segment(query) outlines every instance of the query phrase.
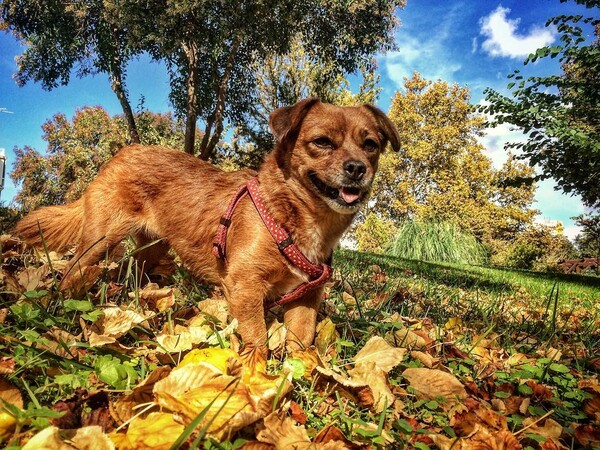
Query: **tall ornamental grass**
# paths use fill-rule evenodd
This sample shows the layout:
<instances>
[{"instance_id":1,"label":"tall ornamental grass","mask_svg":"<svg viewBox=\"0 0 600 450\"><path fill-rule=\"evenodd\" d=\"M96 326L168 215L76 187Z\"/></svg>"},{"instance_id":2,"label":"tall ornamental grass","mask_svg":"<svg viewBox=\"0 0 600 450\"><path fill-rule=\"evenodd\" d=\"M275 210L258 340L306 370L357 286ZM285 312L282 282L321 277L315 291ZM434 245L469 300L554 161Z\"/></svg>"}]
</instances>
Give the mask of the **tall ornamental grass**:
<instances>
[{"instance_id":1,"label":"tall ornamental grass","mask_svg":"<svg viewBox=\"0 0 600 450\"><path fill-rule=\"evenodd\" d=\"M454 223L441 221L406 221L401 224L395 237L386 252L391 255L408 259L428 261L478 265L486 263L488 259L488 253L484 245L479 242L475 237L461 230Z\"/></svg>"}]
</instances>

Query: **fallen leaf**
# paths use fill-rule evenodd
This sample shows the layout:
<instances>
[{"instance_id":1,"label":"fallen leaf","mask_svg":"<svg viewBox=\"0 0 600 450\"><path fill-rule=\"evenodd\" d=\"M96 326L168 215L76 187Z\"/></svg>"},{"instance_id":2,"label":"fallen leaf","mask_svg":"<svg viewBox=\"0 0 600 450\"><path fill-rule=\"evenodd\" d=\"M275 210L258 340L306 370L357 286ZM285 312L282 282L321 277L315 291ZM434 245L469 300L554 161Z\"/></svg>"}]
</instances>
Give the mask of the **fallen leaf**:
<instances>
[{"instance_id":1,"label":"fallen leaf","mask_svg":"<svg viewBox=\"0 0 600 450\"><path fill-rule=\"evenodd\" d=\"M407 351L406 349L402 348L393 347L382 338L378 336L371 337L361 350L353 358L356 365L365 363L374 362L377 367L387 373L404 359Z\"/></svg>"},{"instance_id":2,"label":"fallen leaf","mask_svg":"<svg viewBox=\"0 0 600 450\"><path fill-rule=\"evenodd\" d=\"M88 338L90 346L100 346L116 342L116 340L127 332L136 325L145 321L147 317L132 310L121 309L120 307L109 307L102 310L103 314L92 326L92 330Z\"/></svg>"},{"instance_id":3,"label":"fallen leaf","mask_svg":"<svg viewBox=\"0 0 600 450\"><path fill-rule=\"evenodd\" d=\"M530 417L523 420L522 427L525 428L527 433L533 433L544 437L550 439L558 441L563 431L563 427L558 423L552 419L548 417L543 423L543 427L539 421L535 418Z\"/></svg>"},{"instance_id":4,"label":"fallen leaf","mask_svg":"<svg viewBox=\"0 0 600 450\"><path fill-rule=\"evenodd\" d=\"M426 339L412 331L407 328L403 328L394 332L395 339L394 341L398 347L410 349L423 349L427 347L428 343Z\"/></svg>"},{"instance_id":5,"label":"fallen leaf","mask_svg":"<svg viewBox=\"0 0 600 450\"><path fill-rule=\"evenodd\" d=\"M335 342L338 336L335 326L329 317L317 325L315 342L315 346L320 355L327 355L331 351L335 351Z\"/></svg>"},{"instance_id":6,"label":"fallen leaf","mask_svg":"<svg viewBox=\"0 0 600 450\"><path fill-rule=\"evenodd\" d=\"M274 351L281 351L284 349L287 330L283 324L277 320L272 320L267 330L268 342L268 346L269 350Z\"/></svg>"},{"instance_id":7,"label":"fallen leaf","mask_svg":"<svg viewBox=\"0 0 600 450\"><path fill-rule=\"evenodd\" d=\"M0 376L0 399L5 402L9 403L18 408L23 409L23 401L21 393L19 389L13 384L4 378Z\"/></svg>"},{"instance_id":8,"label":"fallen leaf","mask_svg":"<svg viewBox=\"0 0 600 450\"><path fill-rule=\"evenodd\" d=\"M595 447L600 445L600 426L588 425L580 425L575 428L574 433L577 442L585 447Z\"/></svg>"},{"instance_id":9,"label":"fallen leaf","mask_svg":"<svg viewBox=\"0 0 600 450\"><path fill-rule=\"evenodd\" d=\"M206 414L199 426L207 428L207 432L216 439L220 439L264 417L272 410L274 401L283 397L291 388L289 381L283 376L271 376L260 370L265 367L262 363L251 367L241 364L242 359L229 349L206 349L192 352L165 378L155 383L153 390L158 405L177 414L186 425L202 413Z\"/></svg>"},{"instance_id":10,"label":"fallen leaf","mask_svg":"<svg viewBox=\"0 0 600 450\"><path fill-rule=\"evenodd\" d=\"M386 372L379 367L376 363L371 361L371 362L357 364L352 370L348 371L352 381L368 386L372 394L373 400L373 408L376 413L380 413L385 409L393 404L395 397L388 386Z\"/></svg>"},{"instance_id":11,"label":"fallen leaf","mask_svg":"<svg viewBox=\"0 0 600 450\"><path fill-rule=\"evenodd\" d=\"M256 436L259 441L273 445L278 450L339 450L350 450L342 441L329 441L326 443L312 443L304 426L298 426L294 425L291 419L287 417L280 411L276 411L264 418L263 424Z\"/></svg>"},{"instance_id":12,"label":"fallen leaf","mask_svg":"<svg viewBox=\"0 0 600 450\"><path fill-rule=\"evenodd\" d=\"M440 359L432 356L427 353L419 351L411 351L410 354L411 357L421 362L425 367L430 368L437 368L440 364Z\"/></svg>"},{"instance_id":13,"label":"fallen leaf","mask_svg":"<svg viewBox=\"0 0 600 450\"><path fill-rule=\"evenodd\" d=\"M299 404L293 401L291 401L290 406L290 414L291 418L295 420L297 422L302 425L305 425L307 421L307 415Z\"/></svg>"},{"instance_id":14,"label":"fallen leaf","mask_svg":"<svg viewBox=\"0 0 600 450\"><path fill-rule=\"evenodd\" d=\"M153 390L155 383L166 377L171 372L171 368L167 366L163 366L156 369L144 380L132 389L130 394L120 397L114 402L110 404L110 411L112 416L119 425L128 421L139 412L134 409L139 405L149 404L153 402L154 398Z\"/></svg>"},{"instance_id":15,"label":"fallen leaf","mask_svg":"<svg viewBox=\"0 0 600 450\"><path fill-rule=\"evenodd\" d=\"M162 450L166 450L170 449L184 429L183 425L175 421L173 415L169 413L159 412L154 412L143 418L137 417L130 421L126 433L119 433L113 432L109 436L119 450L139 450L143 449Z\"/></svg>"},{"instance_id":16,"label":"fallen leaf","mask_svg":"<svg viewBox=\"0 0 600 450\"><path fill-rule=\"evenodd\" d=\"M468 397L464 387L455 376L437 369L419 368L410 368L405 370L402 374L412 388L416 390L418 398L436 399L440 397L446 399L445 406L450 406Z\"/></svg>"},{"instance_id":17,"label":"fallen leaf","mask_svg":"<svg viewBox=\"0 0 600 450\"><path fill-rule=\"evenodd\" d=\"M54 426L51 426L44 429L32 437L22 448L22 450L71 450L75 449L80 450L114 450L115 446L106 434L105 435L100 426L91 426L70 430L60 429Z\"/></svg>"}]
</instances>

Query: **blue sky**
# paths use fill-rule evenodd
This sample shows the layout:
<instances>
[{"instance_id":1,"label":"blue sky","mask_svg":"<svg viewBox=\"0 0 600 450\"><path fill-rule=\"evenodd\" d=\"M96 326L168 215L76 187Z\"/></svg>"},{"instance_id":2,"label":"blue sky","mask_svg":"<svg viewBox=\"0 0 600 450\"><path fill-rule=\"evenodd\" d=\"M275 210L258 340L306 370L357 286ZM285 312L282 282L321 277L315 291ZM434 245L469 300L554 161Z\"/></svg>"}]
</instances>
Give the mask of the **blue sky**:
<instances>
[{"instance_id":1,"label":"blue sky","mask_svg":"<svg viewBox=\"0 0 600 450\"><path fill-rule=\"evenodd\" d=\"M401 25L396 34L397 50L377 57L382 89L378 106L387 111L394 93L402 87L403 80L416 70L430 80L441 79L471 88L473 104L482 101L484 87L490 87L505 93L506 75L516 68L521 68L525 56L539 47L557 41L554 30L543 27L548 18L560 14L582 14L592 15L590 11L571 2L561 3L557 0L503 1L461 0L407 0L406 8L397 12ZM6 149L9 167L14 157L13 148L29 145L42 152L47 147L41 137L41 124L56 113L61 111L71 118L77 108L87 105L100 105L114 115L122 112L105 74L81 79L73 77L70 84L48 92L33 82L19 88L11 77L16 70L15 56L22 53L22 49L12 36L0 32L0 111L4 108L11 113L0 112L0 146ZM145 99L145 106L152 111L166 111L170 109L168 98L168 78L164 66L152 62L145 56L129 64L127 84L132 105L137 105L142 95ZM565 226L567 235L573 237L576 232L570 217L582 213L584 209L579 198L564 195L554 190L554 182L548 181L539 184L535 207L541 211L540 220L561 220ZM498 167L506 158L503 143L521 138L508 125L489 131L482 141L487 153ZM527 74L558 73L557 61L549 60L527 66ZM16 189L8 179L1 199L6 202L14 196Z\"/></svg>"}]
</instances>

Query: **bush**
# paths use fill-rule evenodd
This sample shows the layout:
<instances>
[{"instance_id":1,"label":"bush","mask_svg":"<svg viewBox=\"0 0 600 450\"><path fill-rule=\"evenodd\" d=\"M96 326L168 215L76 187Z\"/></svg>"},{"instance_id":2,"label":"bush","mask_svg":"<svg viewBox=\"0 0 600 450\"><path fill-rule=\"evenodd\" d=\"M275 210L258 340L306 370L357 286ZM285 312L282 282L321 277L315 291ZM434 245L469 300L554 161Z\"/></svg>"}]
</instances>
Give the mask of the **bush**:
<instances>
[{"instance_id":1,"label":"bush","mask_svg":"<svg viewBox=\"0 0 600 450\"><path fill-rule=\"evenodd\" d=\"M0 202L0 234L2 234L10 232L20 218L21 216L20 211L15 207L11 205L5 205Z\"/></svg>"},{"instance_id":2,"label":"bush","mask_svg":"<svg viewBox=\"0 0 600 450\"><path fill-rule=\"evenodd\" d=\"M559 260L576 257L576 253L573 245L563 234L562 225L552 226L537 224L526 229L517 235L512 242L505 242L504 247L492 256L492 264L506 267L539 271L552 271L559 270Z\"/></svg>"},{"instance_id":3,"label":"bush","mask_svg":"<svg viewBox=\"0 0 600 450\"><path fill-rule=\"evenodd\" d=\"M359 251L375 253L383 253L385 248L389 245L395 233L396 228L392 222L379 218L375 213L369 213L363 222L358 225L356 229L356 238Z\"/></svg>"},{"instance_id":4,"label":"bush","mask_svg":"<svg viewBox=\"0 0 600 450\"><path fill-rule=\"evenodd\" d=\"M521 269L532 269L534 264L544 253L542 249L530 243L521 242L514 245L507 254L505 264L506 265L512 268Z\"/></svg>"},{"instance_id":5,"label":"bush","mask_svg":"<svg viewBox=\"0 0 600 450\"><path fill-rule=\"evenodd\" d=\"M388 254L404 258L440 262L448 262L466 264L485 264L488 259L488 253L486 247L473 236L463 231L457 226L451 222L437 221L406 221L400 227L393 241L387 250Z\"/></svg>"}]
</instances>

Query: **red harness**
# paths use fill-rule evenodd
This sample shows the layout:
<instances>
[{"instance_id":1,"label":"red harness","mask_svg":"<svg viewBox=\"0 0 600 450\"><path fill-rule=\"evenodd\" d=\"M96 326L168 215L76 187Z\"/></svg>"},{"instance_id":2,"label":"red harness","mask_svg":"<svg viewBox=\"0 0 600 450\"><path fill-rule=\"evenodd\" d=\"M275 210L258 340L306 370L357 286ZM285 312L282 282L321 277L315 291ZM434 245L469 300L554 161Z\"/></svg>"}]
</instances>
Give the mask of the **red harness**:
<instances>
[{"instance_id":1,"label":"red harness","mask_svg":"<svg viewBox=\"0 0 600 450\"><path fill-rule=\"evenodd\" d=\"M227 265L226 254L226 241L228 228L231 224L231 218L236 207L243 198L248 194L265 225L281 252L291 264L298 268L309 276L309 281L302 283L292 291L277 299L269 300L265 303L266 311L276 305L284 305L300 298L311 291L323 285L333 275L331 266L323 263L319 264L312 263L299 249L292 239L291 235L281 226L277 224L267 209L258 192L259 183L257 178L253 177L244 185L240 188L232 199L225 213L221 218L213 247L213 254Z\"/></svg>"}]
</instances>

